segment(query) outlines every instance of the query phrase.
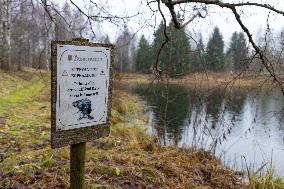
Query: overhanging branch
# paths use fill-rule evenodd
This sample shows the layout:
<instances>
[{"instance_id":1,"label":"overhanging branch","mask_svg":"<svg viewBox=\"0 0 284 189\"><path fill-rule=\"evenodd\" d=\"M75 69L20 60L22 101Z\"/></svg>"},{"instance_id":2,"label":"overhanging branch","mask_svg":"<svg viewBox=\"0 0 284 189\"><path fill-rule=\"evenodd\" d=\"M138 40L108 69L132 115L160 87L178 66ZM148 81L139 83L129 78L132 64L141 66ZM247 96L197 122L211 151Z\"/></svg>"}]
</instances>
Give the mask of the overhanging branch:
<instances>
[{"instance_id":1,"label":"overhanging branch","mask_svg":"<svg viewBox=\"0 0 284 189\"><path fill-rule=\"evenodd\" d=\"M224 3L219 0L163 0L163 2L169 10L176 29L182 29L182 25L179 21L177 17L176 13L174 9L175 5L178 5L186 3L201 3L207 5L214 5L218 6L222 8L227 8L231 10L234 15L236 20L242 29L246 34L248 38L254 49L259 56L261 62L269 73L270 75L273 79L280 87L283 94L284 96L284 91L283 82L280 77L279 79L274 71L274 68L272 64L266 56L265 56L263 51L257 46L252 37L252 35L249 30L243 23L239 14L236 9L238 7L250 6L261 7L276 13L280 15L284 16L284 12L281 10L279 10L272 6L268 4L254 3L249 2L237 3Z\"/></svg>"}]
</instances>

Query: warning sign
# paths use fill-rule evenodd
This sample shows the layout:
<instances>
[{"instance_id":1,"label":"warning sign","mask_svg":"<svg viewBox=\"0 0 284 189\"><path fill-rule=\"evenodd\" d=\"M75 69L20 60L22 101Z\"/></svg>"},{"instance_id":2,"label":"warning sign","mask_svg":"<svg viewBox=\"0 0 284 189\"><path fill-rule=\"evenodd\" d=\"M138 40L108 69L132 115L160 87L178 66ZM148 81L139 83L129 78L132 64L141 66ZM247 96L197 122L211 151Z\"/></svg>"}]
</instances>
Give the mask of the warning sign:
<instances>
[{"instance_id":1,"label":"warning sign","mask_svg":"<svg viewBox=\"0 0 284 189\"><path fill-rule=\"evenodd\" d=\"M57 86L57 91L58 99L56 105L57 110L56 130L65 130L90 126L105 123L107 116L108 89L109 85L109 72L110 52L110 48L82 46L66 45L58 45L57 48L57 71L58 75Z\"/></svg>"},{"instance_id":2,"label":"warning sign","mask_svg":"<svg viewBox=\"0 0 284 189\"><path fill-rule=\"evenodd\" d=\"M72 41L70 42L56 42L52 44L52 66L53 64L52 73L52 143L52 147L59 147L68 144L86 141L108 135L109 131L110 99L111 84L110 80L111 76L111 63L113 59L111 59L112 46L110 45L97 44L85 42L81 43Z\"/></svg>"}]
</instances>

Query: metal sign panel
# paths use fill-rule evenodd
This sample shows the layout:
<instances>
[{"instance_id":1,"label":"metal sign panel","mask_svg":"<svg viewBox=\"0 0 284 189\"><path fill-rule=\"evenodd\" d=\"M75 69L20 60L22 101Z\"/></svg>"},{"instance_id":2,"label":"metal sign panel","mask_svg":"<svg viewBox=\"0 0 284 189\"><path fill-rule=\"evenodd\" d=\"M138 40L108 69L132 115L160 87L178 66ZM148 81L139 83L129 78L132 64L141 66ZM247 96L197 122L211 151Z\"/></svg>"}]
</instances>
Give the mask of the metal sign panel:
<instances>
[{"instance_id":1,"label":"metal sign panel","mask_svg":"<svg viewBox=\"0 0 284 189\"><path fill-rule=\"evenodd\" d=\"M100 47L81 46L69 45L62 45L58 44L57 47L57 93L57 98L56 107L57 111L56 130L65 130L90 126L106 123L107 113L108 92L109 82L110 48Z\"/></svg>"},{"instance_id":2,"label":"metal sign panel","mask_svg":"<svg viewBox=\"0 0 284 189\"><path fill-rule=\"evenodd\" d=\"M74 41L70 42L53 42L52 45L52 147L58 147L69 144L83 142L108 135L109 131L109 126L108 122L110 113L111 87L111 67L113 58L112 55L112 46L108 45L90 43L85 41Z\"/></svg>"}]
</instances>

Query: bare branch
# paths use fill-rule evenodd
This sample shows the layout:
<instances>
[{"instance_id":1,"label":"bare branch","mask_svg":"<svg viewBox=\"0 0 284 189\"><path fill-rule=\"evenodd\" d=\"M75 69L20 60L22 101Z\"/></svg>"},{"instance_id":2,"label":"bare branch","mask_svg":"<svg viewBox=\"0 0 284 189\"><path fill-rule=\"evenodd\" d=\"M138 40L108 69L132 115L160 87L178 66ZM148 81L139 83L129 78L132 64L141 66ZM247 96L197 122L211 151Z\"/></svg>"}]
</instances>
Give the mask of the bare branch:
<instances>
[{"instance_id":1,"label":"bare branch","mask_svg":"<svg viewBox=\"0 0 284 189\"><path fill-rule=\"evenodd\" d=\"M240 16L237 12L235 7L232 7L230 8L234 14L237 21L241 27L248 37L250 42L261 60L263 65L264 65L266 69L273 78L279 85L284 96L284 89L282 85L282 83L277 77L275 73L274 74L273 66L270 66L267 64L268 60L265 56L261 50L256 44L252 38L252 36L248 29L243 23L240 18Z\"/></svg>"},{"instance_id":2,"label":"bare branch","mask_svg":"<svg viewBox=\"0 0 284 189\"><path fill-rule=\"evenodd\" d=\"M100 14L96 15L90 15L88 14L83 10L75 3L74 2L73 0L70 0L71 4L75 6L78 10L81 13L89 19L92 19L94 21L99 21L98 19L108 20L109 21L113 23L114 23L115 20L120 20L124 21L122 20L133 18L141 14L140 12L137 13L133 15L129 16L122 16L112 15L104 9L102 7L101 11L102 9L106 15L107 13L107 16L101 16ZM91 3L97 6L97 4L92 1L91 2Z\"/></svg>"},{"instance_id":3,"label":"bare branch","mask_svg":"<svg viewBox=\"0 0 284 189\"><path fill-rule=\"evenodd\" d=\"M206 5L214 5L218 6L222 8L227 8L231 10L234 15L236 20L242 29L246 34L256 53L257 54L258 54L260 59L262 63L273 79L280 87L283 94L284 96L284 90L283 83L280 78L277 77L274 71L274 68L272 64L266 56L265 58L264 52L257 46L252 37L252 35L249 30L243 23L239 14L236 9L238 7L246 6L250 6L261 7L274 12L276 13L284 16L284 12L275 8L268 4L252 3L248 2L240 3L224 3L218 0L163 0L163 2L167 7L170 11L173 22L174 22L175 28L180 29L182 29L182 26L176 15L174 8L175 5L179 5L185 3L202 3Z\"/></svg>"},{"instance_id":4,"label":"bare branch","mask_svg":"<svg viewBox=\"0 0 284 189\"><path fill-rule=\"evenodd\" d=\"M251 6L261 7L272 11L276 13L280 14L284 16L284 12L280 10L279 10L272 6L268 4L256 3L249 2L235 3L223 3L222 1L218 0L175 0L173 1L169 0L167 1L165 0L165 4L169 4L169 3L173 6L178 4L189 3L203 3L207 5L211 4L212 5L217 5L223 8L224 7L228 7L226 8L233 7Z\"/></svg>"},{"instance_id":5,"label":"bare branch","mask_svg":"<svg viewBox=\"0 0 284 189\"><path fill-rule=\"evenodd\" d=\"M158 2L158 9L163 19L164 25L164 32L165 40L162 44L158 50L154 66L155 71L157 72L160 77L162 75L162 71L159 67L159 63L158 65L160 55L162 50L166 44L167 43L169 42L169 38L167 34L166 27L167 27L166 24L166 20L164 15L161 9L160 4L160 0L156 1Z\"/></svg>"}]
</instances>

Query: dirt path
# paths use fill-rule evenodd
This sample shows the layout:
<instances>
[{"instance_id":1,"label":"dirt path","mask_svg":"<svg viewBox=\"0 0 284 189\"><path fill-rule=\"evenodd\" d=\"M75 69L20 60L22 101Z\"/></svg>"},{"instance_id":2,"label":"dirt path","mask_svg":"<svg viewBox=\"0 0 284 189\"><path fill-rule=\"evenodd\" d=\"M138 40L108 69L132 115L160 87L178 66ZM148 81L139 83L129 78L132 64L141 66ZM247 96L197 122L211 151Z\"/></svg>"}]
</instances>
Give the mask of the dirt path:
<instances>
[{"instance_id":1,"label":"dirt path","mask_svg":"<svg viewBox=\"0 0 284 189\"><path fill-rule=\"evenodd\" d=\"M5 113L10 110L17 105L17 104L22 103L32 98L38 94L45 88L46 88L46 85L42 79L40 79L32 83L26 85L20 88L13 91L7 95L5 96L0 97L0 117L3 117Z\"/></svg>"}]
</instances>

